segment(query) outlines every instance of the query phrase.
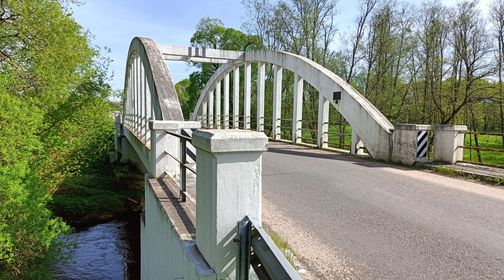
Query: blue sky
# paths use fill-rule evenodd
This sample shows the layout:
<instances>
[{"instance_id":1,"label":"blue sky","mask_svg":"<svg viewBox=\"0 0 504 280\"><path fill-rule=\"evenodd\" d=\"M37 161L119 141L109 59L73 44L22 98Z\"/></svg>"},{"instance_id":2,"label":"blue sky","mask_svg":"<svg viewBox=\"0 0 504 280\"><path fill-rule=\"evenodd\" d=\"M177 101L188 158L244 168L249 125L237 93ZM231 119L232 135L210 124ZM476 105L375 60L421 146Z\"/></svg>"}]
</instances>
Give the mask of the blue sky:
<instances>
[{"instance_id":1,"label":"blue sky","mask_svg":"<svg viewBox=\"0 0 504 280\"><path fill-rule=\"evenodd\" d=\"M107 55L113 60L110 66L111 73L114 75L111 84L114 89L123 89L125 65L129 44L132 38L136 36L150 37L160 44L169 44L187 46L199 20L203 17L211 17L220 18L226 26L240 29L246 14L240 0L209 0L205 1L151 0L136 1L130 0L85 0L85 4L73 7L74 18L85 30L89 30L94 36L92 43L98 46L111 48L111 52ZM357 13L357 1L345 0L340 0L337 6L338 10L336 20L339 31L347 31L354 23L354 19ZM169 68L175 83L185 78L193 71L185 62L169 62ZM483 0L480 4L481 8L485 9L489 0ZM456 0L443 0L443 2L451 6ZM337 36L334 40L341 40L341 36ZM420 2L410 0L408 2Z\"/></svg>"}]
</instances>

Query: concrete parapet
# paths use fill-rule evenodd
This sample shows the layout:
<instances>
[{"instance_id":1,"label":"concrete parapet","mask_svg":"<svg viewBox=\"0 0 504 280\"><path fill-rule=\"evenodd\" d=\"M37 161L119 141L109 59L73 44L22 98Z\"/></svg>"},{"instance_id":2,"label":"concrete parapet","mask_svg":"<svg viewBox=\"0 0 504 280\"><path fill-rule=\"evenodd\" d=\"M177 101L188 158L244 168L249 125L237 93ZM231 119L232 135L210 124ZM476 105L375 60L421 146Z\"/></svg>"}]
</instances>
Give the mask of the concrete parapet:
<instances>
[{"instance_id":1,"label":"concrete parapet","mask_svg":"<svg viewBox=\"0 0 504 280\"><path fill-rule=\"evenodd\" d=\"M397 124L395 128L393 135L393 142L392 161L401 163L407 165L411 165L417 162L426 157L421 158L417 157L417 153L419 145L423 143L419 143L419 132L423 131L427 131L431 130L431 125L413 124ZM428 134L427 137L427 142L428 140ZM427 144L428 147L428 141Z\"/></svg>"},{"instance_id":2,"label":"concrete parapet","mask_svg":"<svg viewBox=\"0 0 504 280\"><path fill-rule=\"evenodd\" d=\"M237 222L243 219L246 215L260 223L261 219L261 192L262 154L266 149L268 140L264 133L259 132L236 130L196 130L193 134L193 144L197 150L197 177L196 190L197 194L196 213L196 225L197 231L196 242L200 251L210 266L217 274L217 279L234 279L236 274L238 253L239 249L237 243L232 240L236 237L236 230Z\"/></svg>"},{"instance_id":3,"label":"concrete parapet","mask_svg":"<svg viewBox=\"0 0 504 280\"><path fill-rule=\"evenodd\" d=\"M463 148L458 147L464 145L464 136L467 131L467 126L463 125L435 125L434 150L434 160L437 161L453 164L459 161L463 160Z\"/></svg>"}]
</instances>

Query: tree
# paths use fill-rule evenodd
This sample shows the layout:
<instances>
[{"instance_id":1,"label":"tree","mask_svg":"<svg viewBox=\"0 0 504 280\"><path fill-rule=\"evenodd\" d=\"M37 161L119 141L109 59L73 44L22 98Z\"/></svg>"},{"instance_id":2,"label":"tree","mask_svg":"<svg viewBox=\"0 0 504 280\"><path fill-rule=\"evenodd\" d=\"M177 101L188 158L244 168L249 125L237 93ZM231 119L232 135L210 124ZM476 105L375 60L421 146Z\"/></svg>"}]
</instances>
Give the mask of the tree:
<instances>
[{"instance_id":1,"label":"tree","mask_svg":"<svg viewBox=\"0 0 504 280\"><path fill-rule=\"evenodd\" d=\"M47 262L57 236L68 229L64 222L49 211L46 205L65 178L77 172L95 158L107 156L112 138L112 120L108 115L109 107L107 98L111 91L106 82L106 60L101 59L97 50L89 47L88 36L72 18L68 7L55 0L1 0L0 6L0 117L0 222L0 278L30 278L37 279L50 278Z\"/></svg>"}]
</instances>

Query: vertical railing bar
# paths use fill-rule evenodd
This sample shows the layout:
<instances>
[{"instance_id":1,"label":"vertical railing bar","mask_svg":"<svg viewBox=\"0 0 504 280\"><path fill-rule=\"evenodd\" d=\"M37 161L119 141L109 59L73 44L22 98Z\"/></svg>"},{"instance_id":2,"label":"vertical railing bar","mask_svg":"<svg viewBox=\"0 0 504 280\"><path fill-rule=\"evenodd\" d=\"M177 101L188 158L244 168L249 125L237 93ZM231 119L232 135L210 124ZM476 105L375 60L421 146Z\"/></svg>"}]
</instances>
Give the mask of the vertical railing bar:
<instances>
[{"instance_id":1,"label":"vertical railing bar","mask_svg":"<svg viewBox=\"0 0 504 280\"><path fill-rule=\"evenodd\" d=\"M182 138L180 138L181 150L181 161L180 165L181 179L181 201L184 202L186 201L186 193L185 195L186 189L186 181L187 169L185 165L186 163L187 165L186 150L186 139Z\"/></svg>"}]
</instances>

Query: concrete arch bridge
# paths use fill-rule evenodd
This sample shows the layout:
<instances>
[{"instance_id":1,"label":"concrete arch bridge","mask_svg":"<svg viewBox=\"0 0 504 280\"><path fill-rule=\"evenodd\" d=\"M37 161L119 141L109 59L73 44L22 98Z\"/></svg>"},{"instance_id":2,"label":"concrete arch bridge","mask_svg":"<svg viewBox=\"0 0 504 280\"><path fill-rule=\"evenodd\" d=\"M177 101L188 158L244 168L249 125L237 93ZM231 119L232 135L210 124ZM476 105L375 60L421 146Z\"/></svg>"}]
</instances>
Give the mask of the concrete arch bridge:
<instances>
[{"instance_id":1,"label":"concrete arch bridge","mask_svg":"<svg viewBox=\"0 0 504 280\"><path fill-rule=\"evenodd\" d=\"M318 152L302 151L270 144L270 152L264 154L269 140L263 132L269 127L271 141L289 141L295 144L303 144L303 91L305 82L318 91L316 146L327 149L329 130L329 107L335 108L352 127L351 154L357 154L364 146L371 157L378 160L399 162L408 165L427 160L428 134L434 130L428 125L404 124L395 126L371 103L341 78L322 66L306 58L286 52L258 50L243 52L156 44L152 39L136 37L132 40L128 54L124 87L125 95L123 113L116 115L116 149L118 159L135 161L145 172L145 212L141 228L142 274L143 279L219 279L226 278L246 279L254 273L261 279L300 279L299 274L287 261L262 228L264 196L269 196L271 192L263 192L263 183L267 187L272 181L261 175L274 170L281 175L290 170L281 171L283 161L287 169L295 161L315 160L313 174L338 166L332 155L322 155ZM189 121L184 119L175 88L165 60L188 61L221 64L205 86ZM453 163L461 159L465 126L436 126L434 141L434 159ZM293 100L283 104L282 89L286 86L293 87ZM271 67L273 74L271 93L266 90L266 69ZM285 104L292 106L292 119L287 121L281 118ZM265 116L266 96L272 95L271 117ZM294 78L292 85L283 85L283 74L290 72ZM290 174L289 178L309 178L311 174L301 174L307 170ZM289 122L290 138L282 139L284 123ZM329 176L337 171L323 172L319 177ZM253 69L257 72L253 81ZM271 164L276 159L281 163ZM281 158L272 157L271 152Z\"/></svg>"}]
</instances>

